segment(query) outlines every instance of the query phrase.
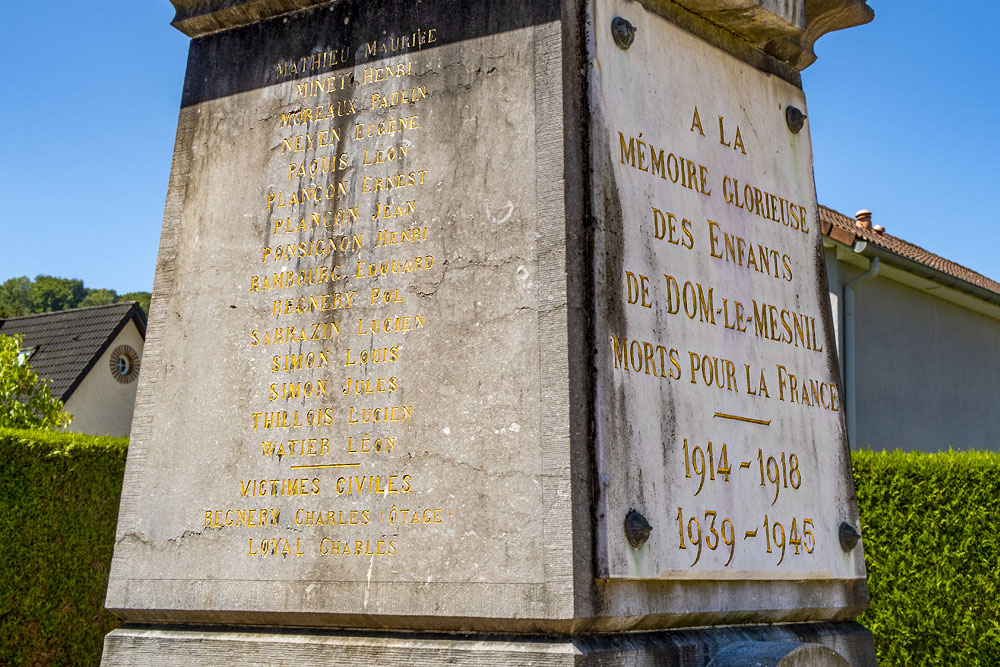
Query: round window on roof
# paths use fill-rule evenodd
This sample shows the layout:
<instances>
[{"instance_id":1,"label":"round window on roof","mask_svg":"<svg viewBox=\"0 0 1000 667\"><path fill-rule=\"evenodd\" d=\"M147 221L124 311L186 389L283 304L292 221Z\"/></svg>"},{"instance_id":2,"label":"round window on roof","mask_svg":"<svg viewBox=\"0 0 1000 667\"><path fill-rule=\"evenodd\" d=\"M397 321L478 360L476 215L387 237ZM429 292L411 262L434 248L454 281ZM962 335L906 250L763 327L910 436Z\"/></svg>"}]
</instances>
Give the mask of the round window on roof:
<instances>
[{"instance_id":1,"label":"round window on roof","mask_svg":"<svg viewBox=\"0 0 1000 667\"><path fill-rule=\"evenodd\" d=\"M137 378L139 371L139 360L138 355L134 349L127 345L120 345L111 352L110 363L111 373L118 382L125 384L131 383Z\"/></svg>"}]
</instances>

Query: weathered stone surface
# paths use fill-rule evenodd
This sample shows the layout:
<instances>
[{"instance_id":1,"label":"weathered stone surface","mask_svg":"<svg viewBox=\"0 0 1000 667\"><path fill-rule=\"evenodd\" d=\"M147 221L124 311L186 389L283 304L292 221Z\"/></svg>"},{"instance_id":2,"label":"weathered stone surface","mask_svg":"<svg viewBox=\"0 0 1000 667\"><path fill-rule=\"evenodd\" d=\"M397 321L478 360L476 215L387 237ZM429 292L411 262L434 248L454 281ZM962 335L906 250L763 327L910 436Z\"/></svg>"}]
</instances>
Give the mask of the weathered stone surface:
<instances>
[{"instance_id":1,"label":"weathered stone surface","mask_svg":"<svg viewBox=\"0 0 1000 667\"><path fill-rule=\"evenodd\" d=\"M379 617L474 619L478 617L572 618L572 596L566 593L571 515L566 439L565 275L558 267L564 232L558 201L541 195L563 179L558 141L560 59L556 4L514 1L493 12L440 0L391 11L371 3L334 3L192 41L150 329L155 351L145 368L107 605L129 619L199 618L291 624L306 617L343 625L367 625Z\"/></svg>"},{"instance_id":2,"label":"weathered stone surface","mask_svg":"<svg viewBox=\"0 0 1000 667\"><path fill-rule=\"evenodd\" d=\"M783 626L751 626L618 635L594 635L575 637L533 637L510 635L480 637L298 631L254 631L127 627L112 632L105 640L103 665L186 665L212 667L219 664L335 664L347 666L381 664L476 666L499 665L595 667L613 665L621 667L656 665L663 667L704 667L709 664L759 664L755 662L724 663L730 647L758 649L739 654L759 659L777 655L778 662L759 662L783 666L832 664L875 665L875 657L869 633L855 623L818 623ZM818 657L842 662L800 662Z\"/></svg>"},{"instance_id":3,"label":"weathered stone surface","mask_svg":"<svg viewBox=\"0 0 1000 667\"><path fill-rule=\"evenodd\" d=\"M606 436L610 410L645 438L648 425L678 416L658 405L634 412L655 394L631 387L612 403L607 338L623 283L608 279L607 266L628 259L609 239L609 226L638 210L648 174L620 175L610 163L621 113L649 121L681 146L691 130L670 125L662 109L694 86L689 70L729 81L730 95L706 87L702 121L708 134L721 113L773 140L787 100L802 101L795 87L766 78L684 35L639 3L515 0L384 2L345 0L300 9L309 2L178 2L178 21L205 21L191 47L107 605L130 622L154 622L572 634L728 623L851 619L867 604L859 551L836 559L815 511L817 495L829 494L827 513L853 517L842 465L817 476L816 465L839 461L836 450L802 464L803 504L782 487L778 522L814 518L816 559L790 555L781 566L740 546L735 577L707 546L700 568L670 562L673 506L642 507L654 528L644 550L657 556L630 570L621 521L598 507L630 508L632 465L647 466L652 441ZM814 210L807 133L742 172ZM822 415L809 431L797 417L781 423L812 437L797 453L838 441L837 421ZM713 493L721 516L744 519L762 508L756 488L747 497ZM677 442L671 442L669 467L653 470L651 500L669 502L677 480ZM609 50L610 20L616 12L641 26L631 51ZM808 288L811 245L788 246L798 284ZM651 244L639 254L656 270L669 254ZM687 13L721 43L739 39ZM618 497L605 495L601 474L622 482ZM719 171L709 148L686 155ZM616 88L599 78L614 70L632 83ZM596 186L617 204L608 209L590 197ZM754 151L758 138L744 128L743 146ZM698 251L706 263L704 229L697 229ZM633 52L655 59L629 65ZM775 61L761 50L753 63Z\"/></svg>"},{"instance_id":4,"label":"weathered stone surface","mask_svg":"<svg viewBox=\"0 0 1000 667\"><path fill-rule=\"evenodd\" d=\"M625 52L597 30L593 73L594 207L599 221L595 265L597 289L597 386L600 568L603 576L627 578L770 580L865 580L862 547L844 552L837 536L842 522L858 525L840 395L835 343L822 278L821 235L812 175L808 124L796 135L785 117L790 106L805 111L803 92L778 78L765 75L707 45L629 2L597 2L594 24L602 27L620 15L637 27L635 43ZM638 549L627 543L621 524L632 508L645 516L654 527L648 542Z\"/></svg>"}]
</instances>

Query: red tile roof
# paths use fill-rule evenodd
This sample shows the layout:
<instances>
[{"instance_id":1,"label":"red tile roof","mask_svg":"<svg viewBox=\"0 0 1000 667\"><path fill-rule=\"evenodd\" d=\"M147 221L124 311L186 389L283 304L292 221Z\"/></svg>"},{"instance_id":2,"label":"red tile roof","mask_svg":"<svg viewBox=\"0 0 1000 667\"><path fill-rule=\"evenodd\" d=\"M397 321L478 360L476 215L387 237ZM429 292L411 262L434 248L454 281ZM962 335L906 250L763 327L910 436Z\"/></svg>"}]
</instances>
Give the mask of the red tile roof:
<instances>
[{"instance_id":1,"label":"red tile roof","mask_svg":"<svg viewBox=\"0 0 1000 667\"><path fill-rule=\"evenodd\" d=\"M823 205L819 207L821 227L823 234L846 245L852 245L858 239L905 258L924 265L944 274L998 294L1000 294L1000 283L974 271L937 255L891 234L857 226L856 220Z\"/></svg>"}]
</instances>

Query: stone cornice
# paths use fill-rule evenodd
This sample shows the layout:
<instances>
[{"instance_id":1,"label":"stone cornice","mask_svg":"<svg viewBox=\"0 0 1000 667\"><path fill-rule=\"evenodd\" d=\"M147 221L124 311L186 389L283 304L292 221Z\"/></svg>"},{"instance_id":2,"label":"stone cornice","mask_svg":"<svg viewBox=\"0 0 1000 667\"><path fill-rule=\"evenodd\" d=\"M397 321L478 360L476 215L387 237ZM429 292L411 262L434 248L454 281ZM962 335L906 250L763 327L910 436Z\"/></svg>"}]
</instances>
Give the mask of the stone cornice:
<instances>
[{"instance_id":1,"label":"stone cornice","mask_svg":"<svg viewBox=\"0 0 1000 667\"><path fill-rule=\"evenodd\" d=\"M285 13L303 9L330 1L328 0L170 0L177 12L171 24L185 34L192 38L253 23Z\"/></svg>"},{"instance_id":2,"label":"stone cornice","mask_svg":"<svg viewBox=\"0 0 1000 667\"><path fill-rule=\"evenodd\" d=\"M874 11L866 4L867 0L673 0L672 4L678 5L718 27L737 36L768 55L801 71L817 60L812 47L823 34L867 23L874 19ZM657 1L642 0L653 5Z\"/></svg>"},{"instance_id":3,"label":"stone cornice","mask_svg":"<svg viewBox=\"0 0 1000 667\"><path fill-rule=\"evenodd\" d=\"M812 47L818 39L826 33L867 23L874 19L874 13L864 0L639 0L653 11L663 12L671 6L681 8L739 39L767 55L799 71L807 67L817 59ZM285 13L323 4L330 0L171 0L177 12L172 24L190 37L196 37L249 24Z\"/></svg>"}]
</instances>

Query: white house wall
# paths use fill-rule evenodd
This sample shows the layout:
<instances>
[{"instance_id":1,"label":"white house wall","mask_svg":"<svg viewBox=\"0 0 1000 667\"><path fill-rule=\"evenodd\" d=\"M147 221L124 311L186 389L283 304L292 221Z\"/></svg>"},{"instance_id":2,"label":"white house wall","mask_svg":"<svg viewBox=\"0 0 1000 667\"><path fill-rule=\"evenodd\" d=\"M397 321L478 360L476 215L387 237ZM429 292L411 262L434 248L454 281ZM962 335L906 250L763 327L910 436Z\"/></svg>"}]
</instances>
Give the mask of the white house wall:
<instances>
[{"instance_id":1,"label":"white house wall","mask_svg":"<svg viewBox=\"0 0 1000 667\"><path fill-rule=\"evenodd\" d=\"M882 276L859 286L855 294L856 384L856 432L851 443L854 448L919 450L929 452L949 449L1000 449L1000 330L999 321ZM837 278L840 288L863 271L838 261ZM834 312L842 329L844 313Z\"/></svg>"},{"instance_id":2,"label":"white house wall","mask_svg":"<svg viewBox=\"0 0 1000 667\"><path fill-rule=\"evenodd\" d=\"M65 410L73 414L74 418L67 431L120 437L129 435L136 395L137 381L126 384L119 383L111 373L110 360L112 352L120 345L130 345L141 357L144 341L134 323L130 321L109 346L70 397L65 406Z\"/></svg>"}]
</instances>

